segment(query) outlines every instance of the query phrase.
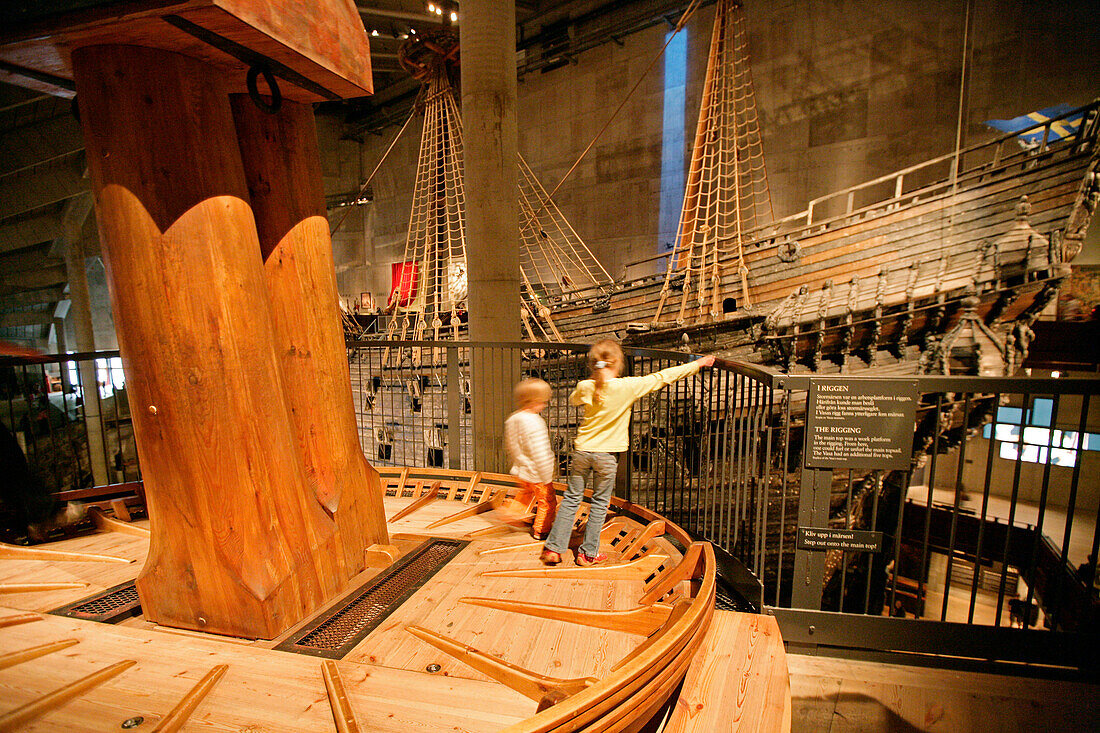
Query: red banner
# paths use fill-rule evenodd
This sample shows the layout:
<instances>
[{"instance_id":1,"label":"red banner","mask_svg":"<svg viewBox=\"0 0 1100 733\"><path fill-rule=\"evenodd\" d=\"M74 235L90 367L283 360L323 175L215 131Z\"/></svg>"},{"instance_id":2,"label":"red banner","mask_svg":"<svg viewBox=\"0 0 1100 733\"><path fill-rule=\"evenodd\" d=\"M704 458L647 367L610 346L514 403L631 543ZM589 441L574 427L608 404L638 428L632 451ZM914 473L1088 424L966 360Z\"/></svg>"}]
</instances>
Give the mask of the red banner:
<instances>
[{"instance_id":1,"label":"red banner","mask_svg":"<svg viewBox=\"0 0 1100 733\"><path fill-rule=\"evenodd\" d=\"M416 298L418 283L418 262L406 262L400 263L394 262L391 266L391 291L389 299L390 304L395 304L400 307L406 307Z\"/></svg>"}]
</instances>

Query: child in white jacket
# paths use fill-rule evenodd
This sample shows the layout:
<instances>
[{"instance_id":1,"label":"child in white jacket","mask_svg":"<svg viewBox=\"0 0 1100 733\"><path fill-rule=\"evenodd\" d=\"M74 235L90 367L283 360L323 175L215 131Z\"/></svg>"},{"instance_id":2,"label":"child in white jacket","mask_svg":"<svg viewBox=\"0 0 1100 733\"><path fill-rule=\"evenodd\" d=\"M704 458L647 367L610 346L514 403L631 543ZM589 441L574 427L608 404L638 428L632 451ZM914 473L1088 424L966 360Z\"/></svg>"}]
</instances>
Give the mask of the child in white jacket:
<instances>
[{"instance_id":1,"label":"child in white jacket","mask_svg":"<svg viewBox=\"0 0 1100 733\"><path fill-rule=\"evenodd\" d=\"M540 416L551 398L551 385L540 379L525 379L518 384L514 391L517 410L508 417L504 426L504 436L506 448L513 462L510 473L516 476L520 484L517 499L522 503L528 503L533 496L536 503L536 512L532 527L532 534L537 539L544 539L555 519L557 504L557 499L552 486L556 460L550 442L546 424Z\"/></svg>"}]
</instances>

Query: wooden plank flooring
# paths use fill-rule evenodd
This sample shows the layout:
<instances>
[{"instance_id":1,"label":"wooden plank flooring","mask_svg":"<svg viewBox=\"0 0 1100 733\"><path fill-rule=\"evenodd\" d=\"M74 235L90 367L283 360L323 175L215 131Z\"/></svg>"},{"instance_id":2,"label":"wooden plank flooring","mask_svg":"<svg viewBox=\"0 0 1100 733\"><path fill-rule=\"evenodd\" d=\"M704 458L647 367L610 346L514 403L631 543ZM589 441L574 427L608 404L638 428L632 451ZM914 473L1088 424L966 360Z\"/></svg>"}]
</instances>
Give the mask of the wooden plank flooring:
<instances>
[{"instance_id":1,"label":"wooden plank flooring","mask_svg":"<svg viewBox=\"0 0 1100 733\"><path fill-rule=\"evenodd\" d=\"M744 733L785 733L791 730L791 697L784 646L775 617L717 610L714 616L700 652L690 666L665 733L710 733L717 731Z\"/></svg>"},{"instance_id":2,"label":"wooden plank flooring","mask_svg":"<svg viewBox=\"0 0 1100 733\"><path fill-rule=\"evenodd\" d=\"M787 654L792 700L792 733L985 733L992 730L1001 733L1082 733L1100 730L1100 685L889 664L803 655Z\"/></svg>"},{"instance_id":3,"label":"wooden plank flooring","mask_svg":"<svg viewBox=\"0 0 1100 733\"><path fill-rule=\"evenodd\" d=\"M20 731L117 731L122 721L137 715L146 718L141 729L151 729L208 670L218 664L228 664L230 669L196 711L185 730L279 732L332 731L334 725L323 682L320 659L202 638L47 616L42 620L5 629L0 636L0 654L65 638L79 639L74 647L0 671L0 712L7 712L84 675L128 658L139 663L109 682L43 716ZM534 713L533 701L497 684L340 661L338 665L361 730L400 733L416 730L440 730L442 721L460 731L497 731ZM0 616L14 611L0 607Z\"/></svg>"}]
</instances>

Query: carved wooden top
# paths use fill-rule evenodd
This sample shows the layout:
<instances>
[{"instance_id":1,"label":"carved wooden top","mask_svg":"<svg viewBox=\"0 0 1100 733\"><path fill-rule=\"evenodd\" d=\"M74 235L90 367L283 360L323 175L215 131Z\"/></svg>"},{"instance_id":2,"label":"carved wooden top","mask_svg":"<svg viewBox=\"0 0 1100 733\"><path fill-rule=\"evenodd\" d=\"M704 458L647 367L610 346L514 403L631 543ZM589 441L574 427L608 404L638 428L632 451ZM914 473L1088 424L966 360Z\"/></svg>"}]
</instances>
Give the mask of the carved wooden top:
<instances>
[{"instance_id":1,"label":"carved wooden top","mask_svg":"<svg viewBox=\"0 0 1100 733\"><path fill-rule=\"evenodd\" d=\"M352 0L157 0L141 2L130 0L72 0L68 2L44 4L50 9L34 7L2 11L0 21L0 80L70 98L74 93L70 56L73 49L89 45L134 45L164 49L203 60L225 72L232 91L245 92L248 69L261 62L277 77L282 96L295 101L308 102L364 96L373 92L368 38ZM267 88L261 80L258 91L266 94Z\"/></svg>"}]
</instances>

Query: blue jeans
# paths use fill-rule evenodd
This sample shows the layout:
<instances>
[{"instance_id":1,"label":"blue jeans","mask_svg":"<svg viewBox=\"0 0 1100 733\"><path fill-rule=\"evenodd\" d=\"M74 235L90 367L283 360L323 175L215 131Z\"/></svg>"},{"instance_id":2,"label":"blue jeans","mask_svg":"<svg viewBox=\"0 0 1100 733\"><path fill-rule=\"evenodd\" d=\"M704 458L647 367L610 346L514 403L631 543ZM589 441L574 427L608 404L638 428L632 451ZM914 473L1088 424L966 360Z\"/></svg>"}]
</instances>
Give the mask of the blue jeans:
<instances>
[{"instance_id":1,"label":"blue jeans","mask_svg":"<svg viewBox=\"0 0 1100 733\"><path fill-rule=\"evenodd\" d=\"M577 512L589 475L593 481L592 498L584 538L578 552L590 557L598 555L600 534L613 491L617 467L617 458L615 454L583 451L575 451L572 456L566 491L544 548L560 553L567 550Z\"/></svg>"}]
</instances>

